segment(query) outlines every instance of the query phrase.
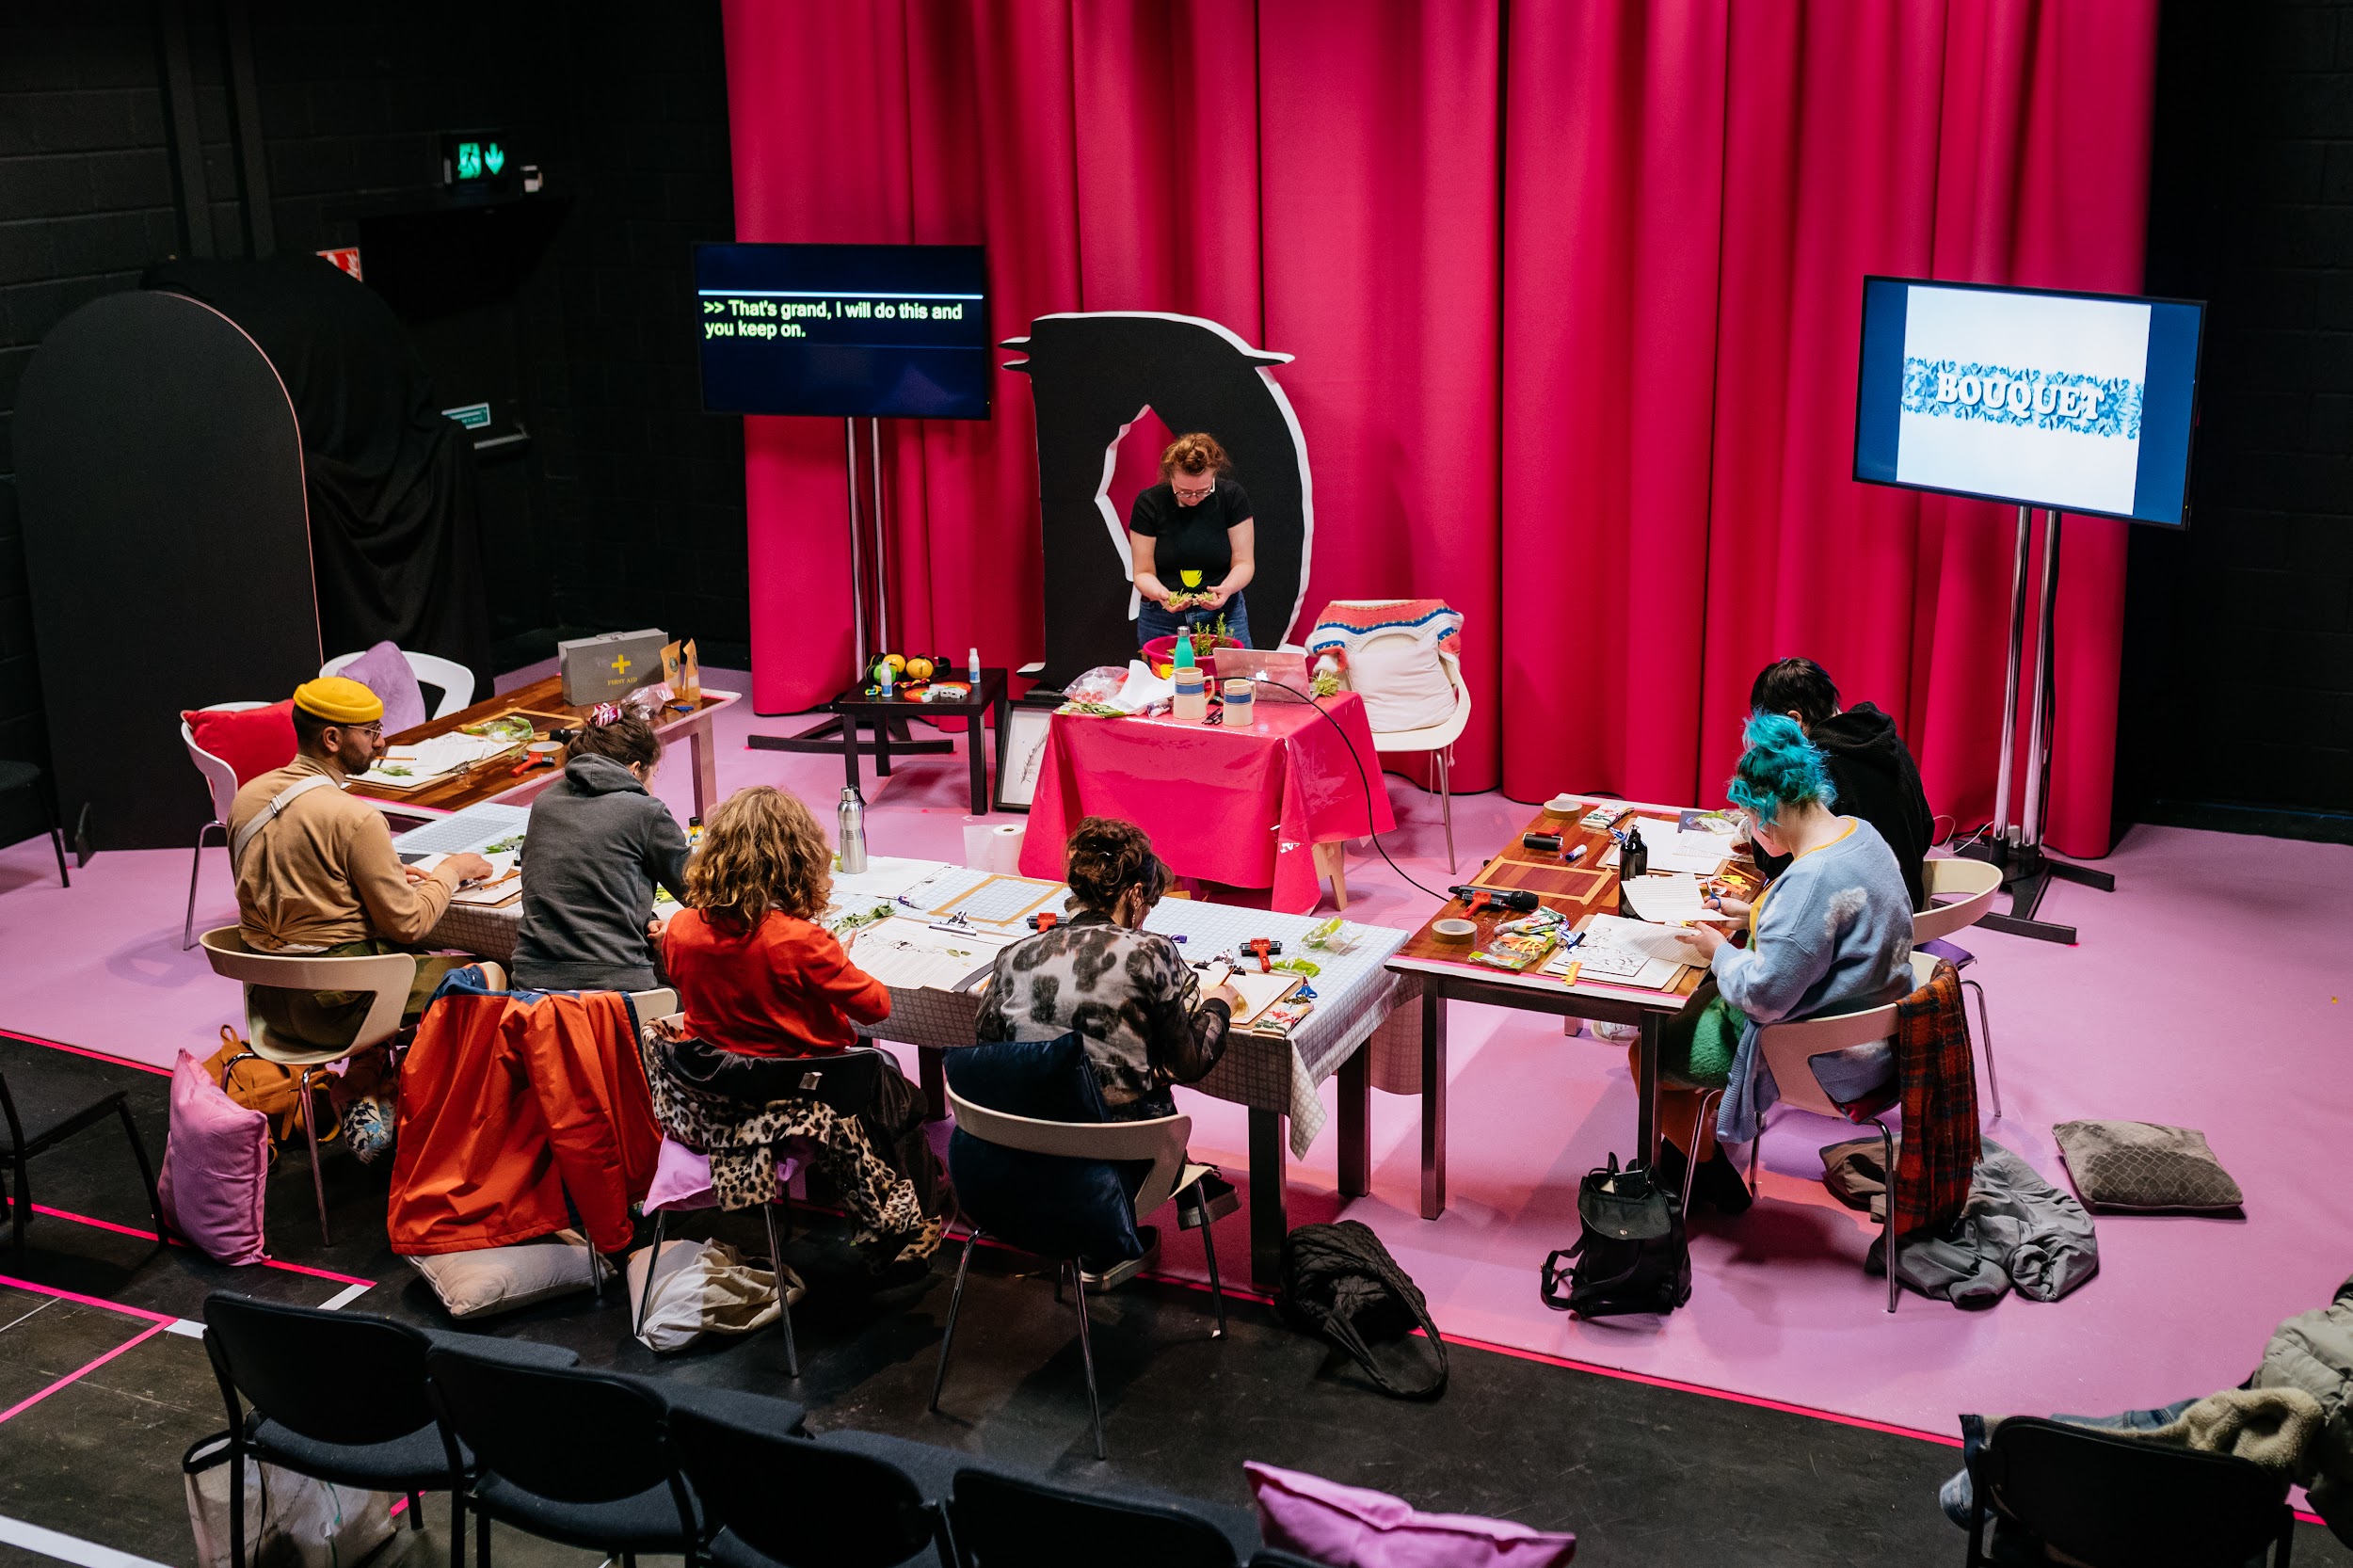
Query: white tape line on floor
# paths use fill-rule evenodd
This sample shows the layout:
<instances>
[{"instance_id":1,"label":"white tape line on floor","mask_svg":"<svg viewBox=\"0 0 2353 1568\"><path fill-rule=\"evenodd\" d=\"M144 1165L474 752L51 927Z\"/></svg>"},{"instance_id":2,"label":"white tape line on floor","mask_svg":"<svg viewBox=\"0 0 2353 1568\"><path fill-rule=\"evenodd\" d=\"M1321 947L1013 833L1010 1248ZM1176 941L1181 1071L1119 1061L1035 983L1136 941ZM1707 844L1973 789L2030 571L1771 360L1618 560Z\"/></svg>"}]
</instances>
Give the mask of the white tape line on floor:
<instances>
[{"instance_id":1,"label":"white tape line on floor","mask_svg":"<svg viewBox=\"0 0 2353 1568\"><path fill-rule=\"evenodd\" d=\"M323 1310L338 1310L353 1302L373 1288L369 1283L356 1283L340 1291L320 1304Z\"/></svg>"},{"instance_id":2,"label":"white tape line on floor","mask_svg":"<svg viewBox=\"0 0 2353 1568\"><path fill-rule=\"evenodd\" d=\"M0 1542L86 1568L165 1568L152 1560L15 1519L0 1515Z\"/></svg>"}]
</instances>

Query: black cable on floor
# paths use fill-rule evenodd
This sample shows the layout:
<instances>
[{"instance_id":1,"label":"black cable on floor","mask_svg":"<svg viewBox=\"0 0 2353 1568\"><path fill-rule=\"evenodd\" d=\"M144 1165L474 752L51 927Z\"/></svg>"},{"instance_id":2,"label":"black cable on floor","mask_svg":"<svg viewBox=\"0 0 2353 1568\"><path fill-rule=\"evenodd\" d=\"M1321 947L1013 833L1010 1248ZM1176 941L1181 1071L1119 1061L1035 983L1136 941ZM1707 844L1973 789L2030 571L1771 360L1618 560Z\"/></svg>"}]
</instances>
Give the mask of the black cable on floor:
<instances>
[{"instance_id":1,"label":"black cable on floor","mask_svg":"<svg viewBox=\"0 0 2353 1568\"><path fill-rule=\"evenodd\" d=\"M1385 862L1410 886L1443 902L1451 902L1452 893L1441 893L1419 883L1400 867L1382 843L1380 834L1369 829L1373 813L1373 798L1369 777L1347 732L1311 693L1270 678L1260 677L1260 680L1265 684L1278 687L1303 698L1316 712L1339 731L1346 750L1357 771L1367 808L1368 835Z\"/></svg>"}]
</instances>

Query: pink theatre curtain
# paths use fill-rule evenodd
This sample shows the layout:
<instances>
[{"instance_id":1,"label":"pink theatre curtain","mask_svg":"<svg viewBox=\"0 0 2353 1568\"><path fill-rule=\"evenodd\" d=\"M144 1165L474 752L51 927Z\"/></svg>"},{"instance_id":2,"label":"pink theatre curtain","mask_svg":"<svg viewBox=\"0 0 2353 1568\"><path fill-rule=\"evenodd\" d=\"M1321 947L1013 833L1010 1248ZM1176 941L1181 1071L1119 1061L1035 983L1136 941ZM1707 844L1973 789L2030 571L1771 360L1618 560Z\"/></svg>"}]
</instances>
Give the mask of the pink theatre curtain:
<instances>
[{"instance_id":1,"label":"pink theatre curtain","mask_svg":"<svg viewBox=\"0 0 2353 1568\"><path fill-rule=\"evenodd\" d=\"M2014 522L2009 509L1855 485L1849 478L1861 279L1868 272L2128 293L2139 284L2156 24L2154 0L1618 1L1506 8L1495 0L844 0L838 4L728 0L725 10L739 238L988 244L999 336L1048 311L1144 309L1205 315L1297 360L1275 373L1301 416L1314 470L1318 541L1306 614L1334 597L1443 595L1467 614L1466 669L1479 706L1454 776L1522 798L1601 787L1664 800L1719 800L1753 671L1773 656L1804 651L1899 719L1938 808L1972 826L1992 811ZM897 638L1018 663L1042 651L1034 434L1026 380L1001 372L988 424L903 422L885 430ZM822 701L844 680L850 648L840 429L827 421L747 421L756 707L782 712ZM2106 848L2123 582L2123 524L2070 519L2058 618L2052 839L2078 856Z\"/></svg>"}]
</instances>

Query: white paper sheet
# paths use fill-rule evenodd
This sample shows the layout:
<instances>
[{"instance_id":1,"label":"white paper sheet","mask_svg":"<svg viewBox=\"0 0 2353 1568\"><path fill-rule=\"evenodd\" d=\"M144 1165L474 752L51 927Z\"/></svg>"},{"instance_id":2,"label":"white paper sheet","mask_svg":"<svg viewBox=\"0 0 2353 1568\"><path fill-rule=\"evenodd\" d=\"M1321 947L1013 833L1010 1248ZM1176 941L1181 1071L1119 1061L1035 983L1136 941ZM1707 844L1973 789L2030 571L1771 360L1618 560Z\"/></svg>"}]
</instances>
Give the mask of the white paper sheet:
<instances>
[{"instance_id":1,"label":"white paper sheet","mask_svg":"<svg viewBox=\"0 0 2353 1568\"><path fill-rule=\"evenodd\" d=\"M355 781L392 789L415 789L480 763L489 758L513 749L514 741L470 736L455 731L407 745L393 747L372 768L356 777Z\"/></svg>"},{"instance_id":2,"label":"white paper sheet","mask_svg":"<svg viewBox=\"0 0 2353 1568\"><path fill-rule=\"evenodd\" d=\"M1703 877L1688 872L1668 872L1623 881L1621 889L1633 915L1646 922L1667 925L1698 920L1722 925L1729 918L1705 903Z\"/></svg>"},{"instance_id":3,"label":"white paper sheet","mask_svg":"<svg viewBox=\"0 0 2353 1568\"><path fill-rule=\"evenodd\" d=\"M888 985L902 988L932 988L950 991L963 990L988 973L1004 940L989 935L941 932L915 919L895 917L854 931L844 939L850 962Z\"/></svg>"}]
</instances>

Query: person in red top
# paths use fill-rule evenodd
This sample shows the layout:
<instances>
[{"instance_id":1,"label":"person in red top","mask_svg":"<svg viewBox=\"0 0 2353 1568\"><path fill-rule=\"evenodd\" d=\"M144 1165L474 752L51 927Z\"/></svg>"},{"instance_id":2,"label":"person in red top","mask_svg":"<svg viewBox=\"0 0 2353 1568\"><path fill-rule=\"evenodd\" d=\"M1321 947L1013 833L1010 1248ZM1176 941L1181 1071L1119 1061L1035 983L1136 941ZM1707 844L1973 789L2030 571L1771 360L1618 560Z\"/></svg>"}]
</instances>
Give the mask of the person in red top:
<instances>
[{"instance_id":1,"label":"person in red top","mask_svg":"<svg viewBox=\"0 0 2353 1568\"><path fill-rule=\"evenodd\" d=\"M805 803L771 786L739 791L717 808L685 872L688 906L670 918L661 936L664 967L681 1002L682 1020L655 1060L683 1085L743 1106L824 1118L809 1108L795 1059L846 1049L858 1040L854 1025L879 1023L891 1012L888 988L852 964L840 942L818 922L831 897L831 846ZM831 1176L860 1227L859 1245L879 1279L891 1283L922 1278L941 1234L941 1173L922 1132L930 1107L887 1055L874 1102L832 1134L808 1138L812 1160ZM693 1147L712 1129L674 1126L664 1130Z\"/></svg>"},{"instance_id":2,"label":"person in red top","mask_svg":"<svg viewBox=\"0 0 2353 1568\"><path fill-rule=\"evenodd\" d=\"M686 872L689 906L669 919L662 940L666 971L680 996L688 1033L726 1051L754 1057L791 1057L843 1049L856 1042L854 1023L877 1024L890 1013L887 987L851 964L840 942L817 921L829 902L831 850L812 813L798 798L765 785L741 791L722 805L707 826L705 841Z\"/></svg>"}]
</instances>

